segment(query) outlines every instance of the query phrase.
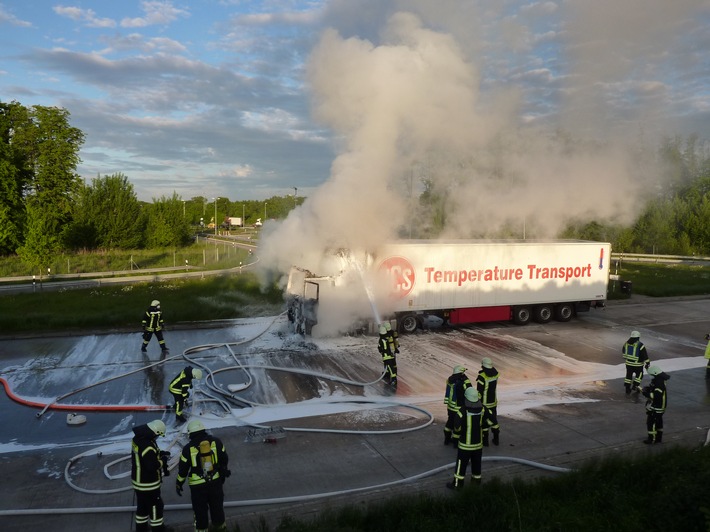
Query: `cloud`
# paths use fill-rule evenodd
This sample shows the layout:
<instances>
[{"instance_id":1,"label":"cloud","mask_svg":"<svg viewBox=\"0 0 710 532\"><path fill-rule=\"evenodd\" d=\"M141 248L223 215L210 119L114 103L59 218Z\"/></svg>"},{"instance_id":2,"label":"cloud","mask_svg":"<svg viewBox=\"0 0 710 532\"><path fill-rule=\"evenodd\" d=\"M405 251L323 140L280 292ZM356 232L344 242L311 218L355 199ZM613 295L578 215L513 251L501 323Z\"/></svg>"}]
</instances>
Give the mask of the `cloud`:
<instances>
[{"instance_id":1,"label":"cloud","mask_svg":"<svg viewBox=\"0 0 710 532\"><path fill-rule=\"evenodd\" d=\"M154 25L167 25L181 17L189 17L189 12L188 10L175 7L171 1L163 1L151 0L151 1L141 1L141 9L145 12L145 16L132 18L122 18L120 25L123 27L144 27Z\"/></svg>"},{"instance_id":2,"label":"cloud","mask_svg":"<svg viewBox=\"0 0 710 532\"><path fill-rule=\"evenodd\" d=\"M111 28L116 26L116 22L112 19L108 18L99 18L94 10L68 6L54 6L53 11L59 15L73 20L79 22L83 22L87 27L102 28Z\"/></svg>"},{"instance_id":3,"label":"cloud","mask_svg":"<svg viewBox=\"0 0 710 532\"><path fill-rule=\"evenodd\" d=\"M32 27L32 23L24 20L19 19L19 18L5 10L4 6L0 5L0 25L5 24L5 23L20 27Z\"/></svg>"}]
</instances>

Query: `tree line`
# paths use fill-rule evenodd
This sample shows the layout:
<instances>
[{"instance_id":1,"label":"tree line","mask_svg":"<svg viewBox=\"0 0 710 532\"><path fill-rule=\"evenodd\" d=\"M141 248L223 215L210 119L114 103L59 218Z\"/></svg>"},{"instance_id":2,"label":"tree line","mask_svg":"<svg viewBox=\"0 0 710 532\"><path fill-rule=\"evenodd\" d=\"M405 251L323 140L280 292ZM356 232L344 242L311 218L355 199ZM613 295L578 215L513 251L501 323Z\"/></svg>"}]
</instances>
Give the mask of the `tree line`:
<instances>
[{"instance_id":1,"label":"tree line","mask_svg":"<svg viewBox=\"0 0 710 532\"><path fill-rule=\"evenodd\" d=\"M221 226L227 217L242 218L242 225L252 225L267 218L283 218L305 199L296 195L274 196L263 201L246 200L233 202L226 198L194 197L186 201L176 194L153 199L151 203L139 201L132 184L123 173L95 177L88 184L77 173L80 149L84 141L84 133L69 123L69 111L63 108L39 106L26 107L17 102L4 103L0 101L0 256L17 255L27 264L41 268L50 256L69 251L180 247L191 243L196 228L209 229ZM668 178L645 205L634 224L627 226L608 224L594 220L572 220L558 237L610 241L615 251L626 252L694 255L710 255L710 155L706 144L694 135L686 139L679 137L665 139L655 154L651 154L665 170ZM420 205L436 211L438 199L425 190L419 199Z\"/></svg>"}]
</instances>

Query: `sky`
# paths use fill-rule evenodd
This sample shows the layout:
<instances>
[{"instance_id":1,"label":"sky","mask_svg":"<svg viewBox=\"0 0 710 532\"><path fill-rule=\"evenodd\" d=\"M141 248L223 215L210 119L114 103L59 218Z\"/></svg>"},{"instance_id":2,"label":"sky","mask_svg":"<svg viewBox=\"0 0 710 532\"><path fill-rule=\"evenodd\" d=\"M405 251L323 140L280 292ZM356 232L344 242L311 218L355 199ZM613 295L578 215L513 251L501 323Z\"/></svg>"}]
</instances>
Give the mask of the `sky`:
<instances>
[{"instance_id":1,"label":"sky","mask_svg":"<svg viewBox=\"0 0 710 532\"><path fill-rule=\"evenodd\" d=\"M270 224L260 250L266 266L282 270L295 262L316 272L331 248L372 248L387 240L416 234L443 219L445 238L490 237L507 228L519 237L551 237L572 218L629 225L668 175L653 156L661 138L698 134L704 149L710 149L710 8L708 0L498 0L262 0L147 0L69 2L0 0L0 100L30 105L54 105L68 109L72 123L86 134L78 172L86 180L121 172L129 178L140 201L172 196L258 200L295 193L308 199L283 222ZM424 192L440 200L422 208L416 199Z\"/></svg>"}]
</instances>

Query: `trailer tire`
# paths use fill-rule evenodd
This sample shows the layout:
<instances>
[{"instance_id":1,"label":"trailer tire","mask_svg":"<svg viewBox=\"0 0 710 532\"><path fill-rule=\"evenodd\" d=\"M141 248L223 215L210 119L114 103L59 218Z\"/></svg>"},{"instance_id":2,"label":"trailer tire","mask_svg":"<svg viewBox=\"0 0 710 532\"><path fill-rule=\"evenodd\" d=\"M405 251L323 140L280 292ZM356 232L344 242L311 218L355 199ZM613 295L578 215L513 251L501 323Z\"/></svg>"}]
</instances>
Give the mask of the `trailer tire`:
<instances>
[{"instance_id":1,"label":"trailer tire","mask_svg":"<svg viewBox=\"0 0 710 532\"><path fill-rule=\"evenodd\" d=\"M520 306L518 307L513 307L513 320L515 324L520 325L525 325L529 323L532 317L532 313L530 307L524 306Z\"/></svg>"},{"instance_id":2,"label":"trailer tire","mask_svg":"<svg viewBox=\"0 0 710 532\"><path fill-rule=\"evenodd\" d=\"M405 314L398 317L397 320L399 324L399 328L400 332L410 334L416 331L419 325L417 318L414 314Z\"/></svg>"},{"instance_id":3,"label":"trailer tire","mask_svg":"<svg viewBox=\"0 0 710 532\"><path fill-rule=\"evenodd\" d=\"M570 321L574 314L574 306L570 303L563 303L558 305L555 309L555 320L562 322L566 322Z\"/></svg>"},{"instance_id":4,"label":"trailer tire","mask_svg":"<svg viewBox=\"0 0 710 532\"><path fill-rule=\"evenodd\" d=\"M554 311L552 305L545 304L539 305L534 308L534 318L537 323L545 324L552 320L554 315Z\"/></svg>"}]
</instances>

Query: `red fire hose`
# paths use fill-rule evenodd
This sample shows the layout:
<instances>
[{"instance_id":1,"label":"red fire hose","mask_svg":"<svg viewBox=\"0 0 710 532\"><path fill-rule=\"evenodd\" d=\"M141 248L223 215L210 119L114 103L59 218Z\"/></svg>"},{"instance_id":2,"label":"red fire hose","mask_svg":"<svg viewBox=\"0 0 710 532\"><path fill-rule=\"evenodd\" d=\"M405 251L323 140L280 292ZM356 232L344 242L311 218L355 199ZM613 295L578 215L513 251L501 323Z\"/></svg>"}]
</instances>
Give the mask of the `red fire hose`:
<instances>
[{"instance_id":1,"label":"red fire hose","mask_svg":"<svg viewBox=\"0 0 710 532\"><path fill-rule=\"evenodd\" d=\"M67 411L106 411L115 412L138 411L162 411L172 408L166 405L100 405L76 404L72 405L55 403L41 403L25 399L13 393L8 382L4 378L0 377L0 382L3 386L9 398L18 403L23 405L38 408L42 408L44 412L48 409Z\"/></svg>"}]
</instances>

